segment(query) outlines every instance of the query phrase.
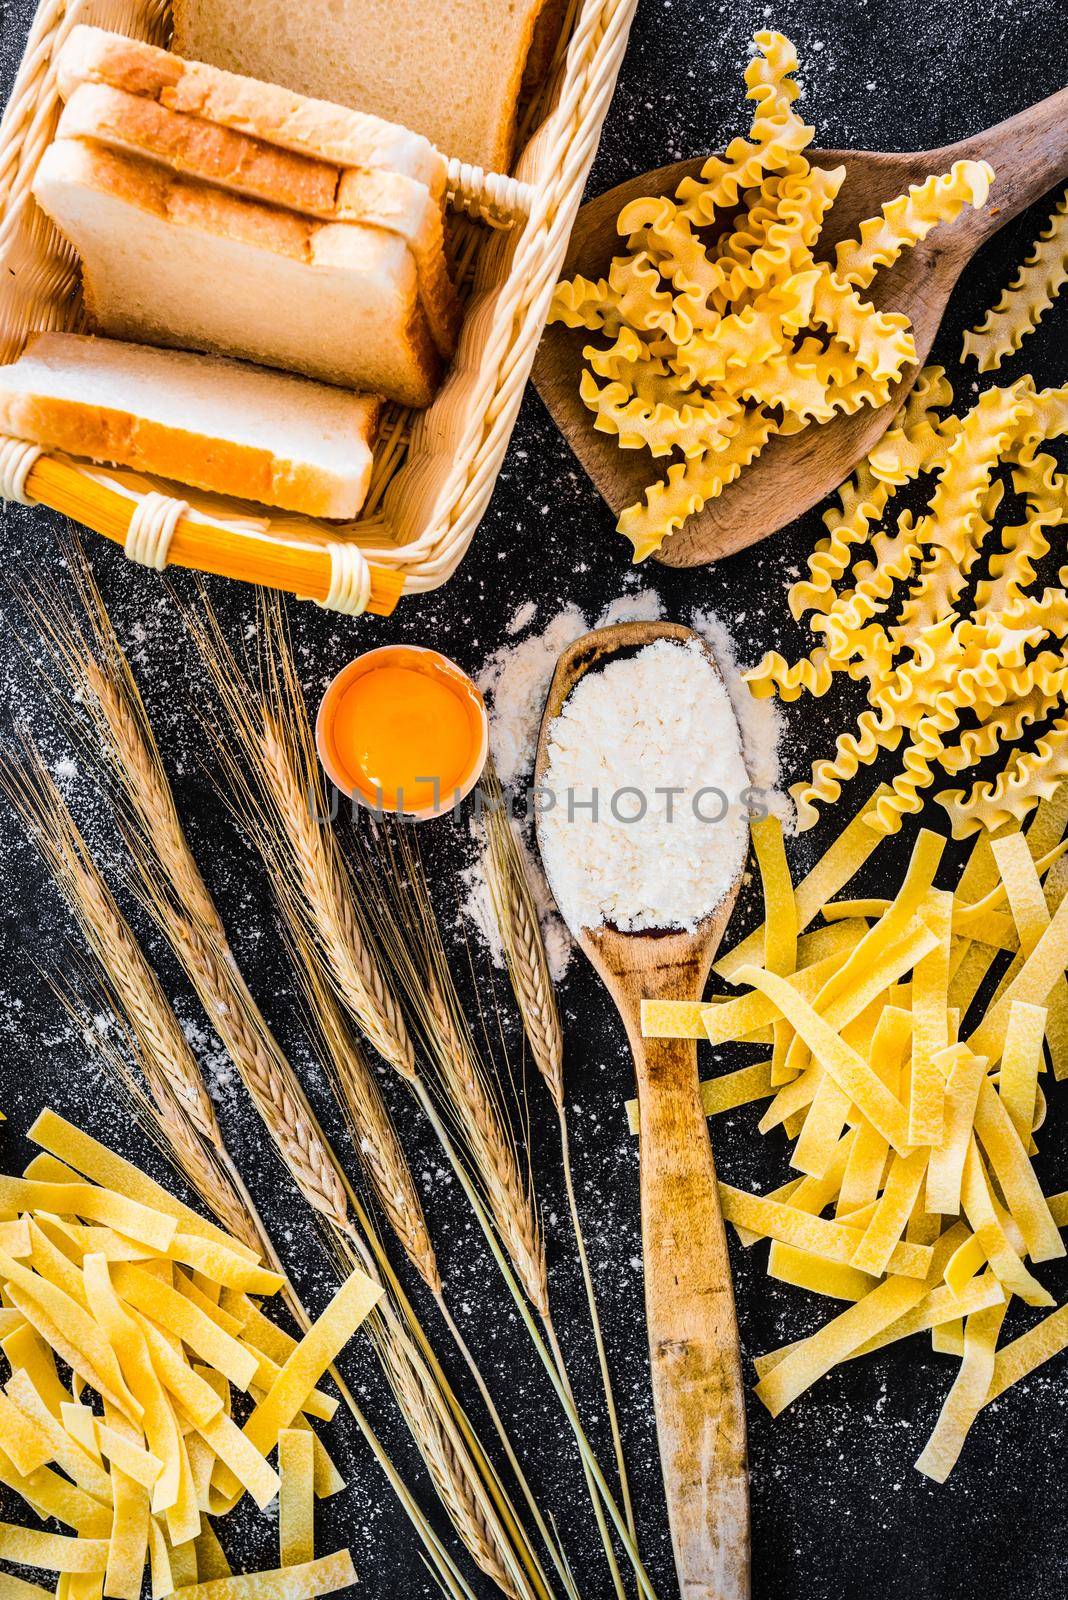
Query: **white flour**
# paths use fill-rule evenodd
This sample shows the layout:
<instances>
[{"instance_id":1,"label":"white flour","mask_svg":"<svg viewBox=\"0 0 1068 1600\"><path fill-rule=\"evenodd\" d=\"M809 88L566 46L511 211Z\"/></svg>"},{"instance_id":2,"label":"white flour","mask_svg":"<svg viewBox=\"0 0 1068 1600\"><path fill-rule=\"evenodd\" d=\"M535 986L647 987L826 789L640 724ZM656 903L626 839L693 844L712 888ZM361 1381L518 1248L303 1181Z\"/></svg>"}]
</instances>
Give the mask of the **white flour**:
<instances>
[{"instance_id":1,"label":"white flour","mask_svg":"<svg viewBox=\"0 0 1068 1600\"><path fill-rule=\"evenodd\" d=\"M786 726L779 702L776 698L757 699L749 691L736 658L734 640L714 611L694 611L689 623L711 648L728 691L740 731L745 762L753 788L762 791L760 798L766 808L780 819L788 830L793 828L794 809L790 798L780 791L780 744Z\"/></svg>"},{"instance_id":2,"label":"white flour","mask_svg":"<svg viewBox=\"0 0 1068 1600\"><path fill-rule=\"evenodd\" d=\"M640 589L620 595L592 621L573 603L550 617L539 634L526 633L538 614L530 601L519 607L508 625L509 642L487 658L477 682L489 705L491 750L503 785L521 793L531 781L538 734L548 688L561 651L592 626L600 627L623 621L661 619L664 606L654 590ZM778 749L784 723L776 700L754 700L743 681L730 635L713 611L695 611L688 621L710 645L729 692L741 732L746 763L754 787L768 791L766 804L786 821L792 815L789 800L776 791L780 776ZM522 841L539 910L554 980L562 979L574 949L570 937L558 915L531 838ZM480 859L477 855L462 875L464 894L462 912L484 941L496 966L504 962Z\"/></svg>"},{"instance_id":3,"label":"white flour","mask_svg":"<svg viewBox=\"0 0 1068 1600\"><path fill-rule=\"evenodd\" d=\"M545 868L563 917L571 929L595 928L607 923L626 931L657 928L692 928L723 899L745 862L748 778L729 694L700 644L660 640L633 654L582 677L551 726L544 782L546 792L540 832Z\"/></svg>"}]
</instances>

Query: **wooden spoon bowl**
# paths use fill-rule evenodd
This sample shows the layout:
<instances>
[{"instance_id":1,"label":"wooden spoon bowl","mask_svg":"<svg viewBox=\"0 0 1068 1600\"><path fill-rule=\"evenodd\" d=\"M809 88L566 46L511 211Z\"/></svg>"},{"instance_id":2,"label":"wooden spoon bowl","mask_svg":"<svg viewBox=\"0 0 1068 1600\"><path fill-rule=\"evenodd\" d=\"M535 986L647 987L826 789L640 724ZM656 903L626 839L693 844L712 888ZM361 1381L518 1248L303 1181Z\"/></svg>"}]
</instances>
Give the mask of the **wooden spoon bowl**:
<instances>
[{"instance_id":1,"label":"wooden spoon bowl","mask_svg":"<svg viewBox=\"0 0 1068 1600\"><path fill-rule=\"evenodd\" d=\"M725 1234L705 1113L701 1104L695 1041L643 1039L641 1027L641 999L699 1000L735 902L746 860L743 842L734 878L726 895L695 930L625 932L609 926L571 931L610 992L624 1023L635 1064L640 1112L641 1205L647 1324L658 1436L680 1592L688 1600L747 1600L750 1569L746 1428L738 1333ZM536 762L536 784L544 786L548 760L549 730L575 686L587 672L663 638L687 644L699 637L690 629L669 623L626 623L589 633L572 644L559 659L544 710Z\"/></svg>"},{"instance_id":2,"label":"wooden spoon bowl","mask_svg":"<svg viewBox=\"0 0 1068 1600\"><path fill-rule=\"evenodd\" d=\"M996 174L989 205L979 212L967 206L954 223L939 226L862 292L879 308L905 313L912 325L918 364L907 369L882 408L868 407L786 438L773 438L750 467L666 542L655 558L669 566L690 567L719 559L773 534L836 489L890 426L929 352L953 287L971 256L996 231L1068 175L1068 89L980 135L937 150L914 153L811 151L812 164L823 168L846 165L847 177L820 236L821 257L891 198L962 159L988 160ZM582 464L614 513L639 500L647 487L664 476L670 458L652 459L645 450L621 450L615 437L597 432L579 394L583 349L592 335L557 324L547 327L532 371L538 391ZM612 259L626 248L615 227L620 210L634 198L673 194L683 178L698 175L706 157L697 157L641 174L584 205L578 215L561 276L606 277Z\"/></svg>"}]
</instances>

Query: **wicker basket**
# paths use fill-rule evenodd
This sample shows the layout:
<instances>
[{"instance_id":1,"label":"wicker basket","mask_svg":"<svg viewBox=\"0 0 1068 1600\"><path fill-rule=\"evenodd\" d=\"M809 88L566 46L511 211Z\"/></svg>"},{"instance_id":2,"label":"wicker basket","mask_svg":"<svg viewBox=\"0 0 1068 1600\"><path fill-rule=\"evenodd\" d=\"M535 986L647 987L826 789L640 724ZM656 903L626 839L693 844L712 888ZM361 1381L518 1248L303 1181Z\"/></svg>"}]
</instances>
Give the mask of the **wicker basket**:
<instances>
[{"instance_id":1,"label":"wicker basket","mask_svg":"<svg viewBox=\"0 0 1068 1600\"><path fill-rule=\"evenodd\" d=\"M453 270L468 302L459 347L444 385L427 412L391 409L377 446L370 493L360 520L343 526L271 512L183 489L120 469L104 470L0 438L0 496L52 507L126 547L128 554L158 566L165 562L269 585L342 611L389 613L402 593L432 589L447 580L463 557L485 510L503 459L626 45L636 0L571 0L547 81L522 114L523 149L512 178L449 162ZM15 360L32 332L83 326L76 259L29 193L39 158L52 137L60 107L52 61L57 48L75 23L89 22L159 44L170 36L168 0L41 0L0 133L0 363Z\"/></svg>"}]
</instances>

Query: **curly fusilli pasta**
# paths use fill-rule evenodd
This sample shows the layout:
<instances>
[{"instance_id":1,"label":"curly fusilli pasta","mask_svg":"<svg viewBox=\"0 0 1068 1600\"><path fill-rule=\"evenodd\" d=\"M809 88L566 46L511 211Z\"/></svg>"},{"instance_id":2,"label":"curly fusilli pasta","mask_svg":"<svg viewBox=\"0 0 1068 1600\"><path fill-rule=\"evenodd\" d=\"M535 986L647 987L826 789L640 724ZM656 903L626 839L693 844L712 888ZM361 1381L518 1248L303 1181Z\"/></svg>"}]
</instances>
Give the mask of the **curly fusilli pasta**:
<instances>
[{"instance_id":1,"label":"curly fusilli pasta","mask_svg":"<svg viewBox=\"0 0 1068 1600\"><path fill-rule=\"evenodd\" d=\"M669 195L630 201L616 221L626 247L602 280L577 279L557 289L549 320L601 334L614 343L609 351L586 350L582 397L597 419L594 426L617 437L622 447L681 456L640 505L627 508L617 525L634 545L635 560L644 559L680 526L679 507L704 507L748 466L772 432L787 436L868 407L881 407L917 351L906 317L879 308L862 294L880 266L969 203L984 204L991 174L983 164L964 162L911 191L861 227L859 239L840 247L841 272L813 254L847 169L812 166L806 154L815 132L797 113L796 50L781 34L767 31L755 35L756 54L745 69L746 93L754 108L749 137L736 139ZM618 348L625 333L640 343L638 356ZM716 406L730 422L723 430L716 428ZM650 359L666 363L666 369L641 370Z\"/></svg>"},{"instance_id":2,"label":"curly fusilli pasta","mask_svg":"<svg viewBox=\"0 0 1068 1600\"><path fill-rule=\"evenodd\" d=\"M759 410L744 414L738 428L722 450L700 454L692 460L676 463L669 467L667 477L651 486L641 502L624 510L618 522L618 530L633 543L637 562L659 547L666 533L674 532L692 515L720 493L724 485L734 480L763 448L774 429L774 422Z\"/></svg>"},{"instance_id":3,"label":"curly fusilli pasta","mask_svg":"<svg viewBox=\"0 0 1068 1600\"><path fill-rule=\"evenodd\" d=\"M1016 752L997 781L977 783L968 796L961 790L948 791L938 796L938 801L948 812L954 837L965 837L982 829L991 831L1010 821L1022 822L1042 799L1049 799L1068 773L1068 716L1061 716L1045 736L1037 740L1033 750Z\"/></svg>"},{"instance_id":4,"label":"curly fusilli pasta","mask_svg":"<svg viewBox=\"0 0 1068 1600\"><path fill-rule=\"evenodd\" d=\"M921 184L911 186L908 192L885 203L878 216L862 223L859 238L841 241L835 249L836 275L844 282L859 287L869 286L880 268L892 265L904 251L923 240L936 226L954 221L966 204L979 208L985 205L995 173L987 162L957 161L948 173L930 176Z\"/></svg>"},{"instance_id":5,"label":"curly fusilli pasta","mask_svg":"<svg viewBox=\"0 0 1068 1600\"><path fill-rule=\"evenodd\" d=\"M800 828L813 824L820 806L837 801L843 785L882 751L902 743L901 770L870 818L872 827L891 832L920 807L939 770L957 774L1050 719L1060 718L1029 751L1015 753L1000 780L941 797L960 832L1022 816L1068 772L1068 667L1063 642L1068 636L1068 563L1059 572L1060 585L1033 591L1058 529L1068 524L1068 480L1040 441L1065 431L1068 419L1065 390L1036 391L1030 378L984 393L964 418L941 417L939 409L951 396L938 369L926 375L914 405L841 492L840 511L826 518L830 534L810 559L810 574L790 595L796 617L811 608L810 628L821 643L793 667L773 652L747 675L754 695L824 693L839 671L868 681L867 701L856 731L839 736L833 759L814 762L810 781L793 787ZM1026 499L1026 520L1003 527L969 605L963 604L971 573L982 557L1004 494L1003 466L1012 470L1014 489ZM897 487L928 470L936 476L928 510L901 512L893 529L885 524ZM909 579L913 584L892 618L895 596ZM870 542L870 557L859 557L864 542Z\"/></svg>"},{"instance_id":6,"label":"curly fusilli pasta","mask_svg":"<svg viewBox=\"0 0 1068 1600\"><path fill-rule=\"evenodd\" d=\"M997 370L1008 355L1019 349L1025 337L1035 329L1068 280L1068 196L1067 192L1059 202L1045 230L1041 233L1032 253L981 323L965 334L961 359L976 358L980 371Z\"/></svg>"}]
</instances>

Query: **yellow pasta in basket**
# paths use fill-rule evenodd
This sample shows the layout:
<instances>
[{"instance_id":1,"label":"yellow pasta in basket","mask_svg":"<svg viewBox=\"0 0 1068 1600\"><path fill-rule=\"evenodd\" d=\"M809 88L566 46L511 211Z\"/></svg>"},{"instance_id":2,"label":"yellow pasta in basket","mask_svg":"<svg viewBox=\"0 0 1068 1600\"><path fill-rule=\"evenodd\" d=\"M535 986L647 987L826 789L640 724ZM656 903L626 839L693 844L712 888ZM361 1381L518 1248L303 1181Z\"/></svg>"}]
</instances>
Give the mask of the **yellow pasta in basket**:
<instances>
[{"instance_id":1,"label":"yellow pasta in basket","mask_svg":"<svg viewBox=\"0 0 1068 1600\"><path fill-rule=\"evenodd\" d=\"M771 438L887 401L892 384L916 355L907 318L877 308L863 295L879 271L967 206L984 206L994 174L985 162L961 161L885 205L878 216L862 223L858 237L838 244L834 266L814 256L824 222L845 179L845 168L813 168L805 153L816 132L797 115L797 51L783 35L766 30L755 35L756 53L744 72L748 98L756 105L748 138L737 138L669 195L631 201L617 219L628 253L615 258L606 280L577 278L557 286L549 320L600 333L614 345L587 347L580 393L599 430L617 436L621 448L646 448L654 457L679 456L639 503L624 509L617 528L633 545L635 562L644 559L750 465ZM613 358L624 341L629 348L622 364Z\"/></svg>"}]
</instances>

